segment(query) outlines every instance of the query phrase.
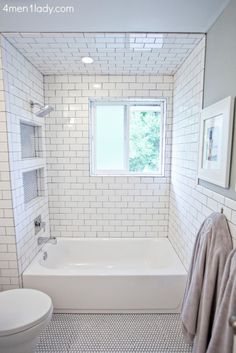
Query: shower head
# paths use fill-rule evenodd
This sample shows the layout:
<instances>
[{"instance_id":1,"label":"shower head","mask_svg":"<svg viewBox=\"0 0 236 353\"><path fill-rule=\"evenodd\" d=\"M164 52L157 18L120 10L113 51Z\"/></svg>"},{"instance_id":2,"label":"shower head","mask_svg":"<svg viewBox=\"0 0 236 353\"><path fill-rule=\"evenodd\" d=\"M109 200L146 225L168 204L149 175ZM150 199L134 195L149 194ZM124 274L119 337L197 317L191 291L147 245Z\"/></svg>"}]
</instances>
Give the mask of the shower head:
<instances>
[{"instance_id":1,"label":"shower head","mask_svg":"<svg viewBox=\"0 0 236 353\"><path fill-rule=\"evenodd\" d=\"M50 113L50 112L54 110L53 107L52 107L48 105L43 106L38 103L31 102L31 107L37 106L38 108L39 106L39 110L36 111L35 114L37 117L44 117Z\"/></svg>"},{"instance_id":2,"label":"shower head","mask_svg":"<svg viewBox=\"0 0 236 353\"><path fill-rule=\"evenodd\" d=\"M53 111L53 108L51 106L47 105L42 107L35 113L37 115L35 116L42 117L43 117L47 115L52 111Z\"/></svg>"}]
</instances>

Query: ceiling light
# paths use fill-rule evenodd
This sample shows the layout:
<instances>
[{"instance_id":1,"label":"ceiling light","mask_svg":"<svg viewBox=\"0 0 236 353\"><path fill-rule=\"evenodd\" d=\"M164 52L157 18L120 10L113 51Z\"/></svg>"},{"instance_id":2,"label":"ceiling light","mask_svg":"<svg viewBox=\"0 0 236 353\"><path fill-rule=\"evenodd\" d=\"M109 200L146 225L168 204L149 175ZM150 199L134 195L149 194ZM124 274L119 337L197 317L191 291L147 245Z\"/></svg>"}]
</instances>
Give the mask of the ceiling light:
<instances>
[{"instance_id":1,"label":"ceiling light","mask_svg":"<svg viewBox=\"0 0 236 353\"><path fill-rule=\"evenodd\" d=\"M98 89L102 88L101 87L101 84L97 83L95 84L93 84L93 88Z\"/></svg>"},{"instance_id":2,"label":"ceiling light","mask_svg":"<svg viewBox=\"0 0 236 353\"><path fill-rule=\"evenodd\" d=\"M90 57L84 57L81 59L83 63L88 64L94 63L93 62L94 60Z\"/></svg>"}]
</instances>

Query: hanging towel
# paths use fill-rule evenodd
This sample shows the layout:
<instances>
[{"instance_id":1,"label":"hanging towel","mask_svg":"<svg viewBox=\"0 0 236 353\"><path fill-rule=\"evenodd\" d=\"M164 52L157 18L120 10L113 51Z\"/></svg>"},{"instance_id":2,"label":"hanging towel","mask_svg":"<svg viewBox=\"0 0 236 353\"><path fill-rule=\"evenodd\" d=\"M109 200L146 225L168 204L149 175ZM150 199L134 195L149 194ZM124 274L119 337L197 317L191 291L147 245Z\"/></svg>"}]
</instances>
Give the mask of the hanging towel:
<instances>
[{"instance_id":1,"label":"hanging towel","mask_svg":"<svg viewBox=\"0 0 236 353\"><path fill-rule=\"evenodd\" d=\"M233 247L232 240L228 227L227 221L224 215L219 213L212 213L203 223L197 235L194 247L190 268L188 275L181 316L184 337L187 343L193 343L193 353L206 353L211 335L217 301L219 296L219 291L222 278L223 272L227 257Z\"/></svg>"},{"instance_id":2,"label":"hanging towel","mask_svg":"<svg viewBox=\"0 0 236 353\"><path fill-rule=\"evenodd\" d=\"M231 316L236 314L236 248L230 254L227 260L220 289L219 299L216 312L215 319L213 326L212 336L208 348L207 353L232 353L233 349L233 329L229 325L229 319Z\"/></svg>"}]
</instances>

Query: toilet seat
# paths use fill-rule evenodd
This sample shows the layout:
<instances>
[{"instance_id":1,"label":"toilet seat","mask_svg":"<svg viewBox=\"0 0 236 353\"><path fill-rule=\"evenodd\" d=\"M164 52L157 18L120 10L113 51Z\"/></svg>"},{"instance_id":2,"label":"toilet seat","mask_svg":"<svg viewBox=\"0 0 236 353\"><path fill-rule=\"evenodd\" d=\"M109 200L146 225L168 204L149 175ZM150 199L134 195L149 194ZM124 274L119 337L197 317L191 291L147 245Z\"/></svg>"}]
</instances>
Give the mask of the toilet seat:
<instances>
[{"instance_id":1,"label":"toilet seat","mask_svg":"<svg viewBox=\"0 0 236 353\"><path fill-rule=\"evenodd\" d=\"M15 289L6 291L0 293L0 337L6 336L18 333L31 328L46 320L48 316L52 313L53 308L51 298L46 294L37 290L29 289Z\"/></svg>"}]
</instances>

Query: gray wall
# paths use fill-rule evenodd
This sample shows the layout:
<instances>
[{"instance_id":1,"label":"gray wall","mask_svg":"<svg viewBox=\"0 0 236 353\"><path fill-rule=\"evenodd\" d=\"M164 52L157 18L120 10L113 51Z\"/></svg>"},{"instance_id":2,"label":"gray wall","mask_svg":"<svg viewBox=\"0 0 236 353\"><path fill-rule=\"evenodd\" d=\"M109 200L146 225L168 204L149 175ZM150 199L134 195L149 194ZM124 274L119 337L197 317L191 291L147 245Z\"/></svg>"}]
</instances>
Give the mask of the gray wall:
<instances>
[{"instance_id":1,"label":"gray wall","mask_svg":"<svg viewBox=\"0 0 236 353\"><path fill-rule=\"evenodd\" d=\"M229 2L229 0L180 0L176 1L170 0L99 0L40 0L35 1L29 0L0 0L0 31L5 32L11 31L22 32L104 32L206 32L211 25ZM34 10L33 12L29 6L29 11L18 12L10 11L6 12L2 10L6 4L9 6L26 6L32 4L39 6L74 6L74 12L62 13L40 13Z\"/></svg>"},{"instance_id":2,"label":"gray wall","mask_svg":"<svg viewBox=\"0 0 236 353\"><path fill-rule=\"evenodd\" d=\"M204 107L216 102L230 95L236 96L236 0L231 0L231 1L224 11L207 33L205 72L204 87ZM200 180L200 184L228 197L236 199L236 191L235 187L236 181L236 122L234 125L234 136L233 140L231 169L230 186L228 190ZM235 120L236 113L233 120Z\"/></svg>"}]
</instances>

